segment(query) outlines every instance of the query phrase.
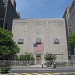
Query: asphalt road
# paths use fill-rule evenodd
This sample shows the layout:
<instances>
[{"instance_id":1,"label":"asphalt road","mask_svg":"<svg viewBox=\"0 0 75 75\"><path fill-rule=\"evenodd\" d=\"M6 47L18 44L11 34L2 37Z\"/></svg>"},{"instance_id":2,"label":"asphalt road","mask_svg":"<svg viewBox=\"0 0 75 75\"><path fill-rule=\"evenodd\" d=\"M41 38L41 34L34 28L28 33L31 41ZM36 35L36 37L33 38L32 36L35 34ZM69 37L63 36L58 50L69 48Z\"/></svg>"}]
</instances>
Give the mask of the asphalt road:
<instances>
[{"instance_id":1,"label":"asphalt road","mask_svg":"<svg viewBox=\"0 0 75 75\"><path fill-rule=\"evenodd\" d=\"M75 75L75 69L71 68L73 69L69 68L55 68L57 69L49 68L27 68L25 69L12 69L11 72L13 75L19 75L17 74L22 75L29 75L27 74L32 75L38 75L38 74L45 75ZM35 74L36 72L37 74Z\"/></svg>"}]
</instances>

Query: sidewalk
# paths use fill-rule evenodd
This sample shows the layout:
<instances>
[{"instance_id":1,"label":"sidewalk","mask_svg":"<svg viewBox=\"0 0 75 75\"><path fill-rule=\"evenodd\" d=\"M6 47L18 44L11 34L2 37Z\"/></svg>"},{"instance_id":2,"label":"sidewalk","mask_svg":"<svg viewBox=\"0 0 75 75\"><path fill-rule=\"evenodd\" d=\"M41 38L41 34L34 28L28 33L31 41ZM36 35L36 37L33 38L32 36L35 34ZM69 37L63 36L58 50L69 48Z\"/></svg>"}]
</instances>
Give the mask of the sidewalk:
<instances>
[{"instance_id":1,"label":"sidewalk","mask_svg":"<svg viewBox=\"0 0 75 75\"><path fill-rule=\"evenodd\" d=\"M54 71L54 69L59 70L63 69L62 70L72 69L73 70L74 69L75 71L75 66L71 66L63 67L55 67L57 68L50 67L46 67L45 65L43 69L41 65L32 65L30 66L12 66L11 70L12 69L13 70L18 69L31 70L37 70L37 69L41 70L45 69L43 70L49 70L53 69Z\"/></svg>"}]
</instances>

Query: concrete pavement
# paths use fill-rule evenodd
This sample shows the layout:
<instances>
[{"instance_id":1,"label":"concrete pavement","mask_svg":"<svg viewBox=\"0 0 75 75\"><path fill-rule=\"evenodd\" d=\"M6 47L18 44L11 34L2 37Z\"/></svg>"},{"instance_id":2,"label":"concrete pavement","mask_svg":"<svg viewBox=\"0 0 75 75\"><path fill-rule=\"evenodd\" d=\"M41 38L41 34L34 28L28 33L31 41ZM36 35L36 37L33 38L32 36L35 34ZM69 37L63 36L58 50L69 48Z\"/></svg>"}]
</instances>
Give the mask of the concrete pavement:
<instances>
[{"instance_id":1,"label":"concrete pavement","mask_svg":"<svg viewBox=\"0 0 75 75\"><path fill-rule=\"evenodd\" d=\"M75 75L75 68L71 66L69 67L70 66L66 67L60 67L54 68L50 67L46 67L42 68L40 65L39 67L37 66L33 67L35 66L31 67L32 66L28 67L29 66L25 67L22 67L21 65L20 69L18 66L18 69L12 69L11 72L13 75Z\"/></svg>"},{"instance_id":2,"label":"concrete pavement","mask_svg":"<svg viewBox=\"0 0 75 75\"><path fill-rule=\"evenodd\" d=\"M19 70L17 69L24 70L22 69L27 70L39 70L37 69L42 70L75 70L75 66L71 66L63 67L59 67L57 66L56 68L50 67L46 67L45 64L43 69L41 65L32 65L30 66L13 66L12 65L11 70Z\"/></svg>"},{"instance_id":3,"label":"concrete pavement","mask_svg":"<svg viewBox=\"0 0 75 75\"><path fill-rule=\"evenodd\" d=\"M45 65L43 69L41 65L33 65L31 66L12 66L11 73L8 75L67 75L65 74L70 75L75 75L75 66L61 67L54 68L52 67L46 67Z\"/></svg>"}]
</instances>

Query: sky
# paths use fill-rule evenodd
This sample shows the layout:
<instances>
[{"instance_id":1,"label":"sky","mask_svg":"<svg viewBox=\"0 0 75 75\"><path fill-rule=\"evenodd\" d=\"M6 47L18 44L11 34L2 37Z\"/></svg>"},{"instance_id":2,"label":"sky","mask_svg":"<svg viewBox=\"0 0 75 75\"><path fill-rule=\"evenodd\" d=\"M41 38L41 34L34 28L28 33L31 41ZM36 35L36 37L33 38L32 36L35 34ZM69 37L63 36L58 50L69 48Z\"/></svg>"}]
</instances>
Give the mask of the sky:
<instances>
[{"instance_id":1,"label":"sky","mask_svg":"<svg viewBox=\"0 0 75 75\"><path fill-rule=\"evenodd\" d=\"M73 1L74 0L16 0L16 5L17 3L16 8L16 10L20 12L21 19L22 18L59 18L63 17L64 12L66 8L66 7L71 6L71 5Z\"/></svg>"}]
</instances>

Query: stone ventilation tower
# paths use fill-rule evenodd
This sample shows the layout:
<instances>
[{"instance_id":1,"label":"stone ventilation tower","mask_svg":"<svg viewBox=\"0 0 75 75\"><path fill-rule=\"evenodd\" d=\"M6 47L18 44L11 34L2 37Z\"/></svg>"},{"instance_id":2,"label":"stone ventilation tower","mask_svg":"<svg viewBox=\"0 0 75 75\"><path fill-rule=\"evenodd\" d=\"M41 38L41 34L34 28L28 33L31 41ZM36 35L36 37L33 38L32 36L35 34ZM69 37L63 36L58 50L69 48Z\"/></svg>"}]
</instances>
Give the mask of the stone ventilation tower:
<instances>
[{"instance_id":1,"label":"stone ventilation tower","mask_svg":"<svg viewBox=\"0 0 75 75\"><path fill-rule=\"evenodd\" d=\"M16 9L16 0L11 0L11 2L15 9Z\"/></svg>"}]
</instances>

